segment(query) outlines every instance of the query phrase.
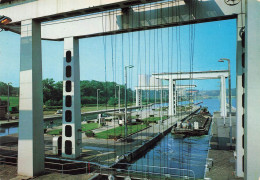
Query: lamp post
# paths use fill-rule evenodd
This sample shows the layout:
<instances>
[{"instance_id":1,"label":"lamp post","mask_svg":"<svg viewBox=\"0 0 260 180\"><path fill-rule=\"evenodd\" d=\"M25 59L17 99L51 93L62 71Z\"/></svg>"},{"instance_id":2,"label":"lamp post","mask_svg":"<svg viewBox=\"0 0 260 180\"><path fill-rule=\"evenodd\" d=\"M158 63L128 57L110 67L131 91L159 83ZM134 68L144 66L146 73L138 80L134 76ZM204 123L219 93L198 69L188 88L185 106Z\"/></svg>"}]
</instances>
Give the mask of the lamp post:
<instances>
[{"instance_id":1,"label":"lamp post","mask_svg":"<svg viewBox=\"0 0 260 180\"><path fill-rule=\"evenodd\" d=\"M228 69L229 85L229 110L230 126L230 149L232 146L232 128L231 113L231 106L232 108L231 99L231 74L230 63L230 59L225 58L221 58L218 62L222 62L227 61L228 63Z\"/></svg>"},{"instance_id":2,"label":"lamp post","mask_svg":"<svg viewBox=\"0 0 260 180\"><path fill-rule=\"evenodd\" d=\"M98 106L99 102L99 93L100 89L97 89L97 110L98 112L99 104Z\"/></svg>"},{"instance_id":3,"label":"lamp post","mask_svg":"<svg viewBox=\"0 0 260 180\"><path fill-rule=\"evenodd\" d=\"M127 137L127 68L131 69L132 68L135 66L131 65L127 65L129 66L125 66L125 140Z\"/></svg>"},{"instance_id":4,"label":"lamp post","mask_svg":"<svg viewBox=\"0 0 260 180\"><path fill-rule=\"evenodd\" d=\"M120 85L117 85L115 86L119 88L118 93L118 108L120 113Z\"/></svg>"},{"instance_id":5,"label":"lamp post","mask_svg":"<svg viewBox=\"0 0 260 180\"><path fill-rule=\"evenodd\" d=\"M10 81L8 84L8 96L7 109L8 121L8 123L10 118L9 105L9 90L10 92L9 87L12 83Z\"/></svg>"}]
</instances>

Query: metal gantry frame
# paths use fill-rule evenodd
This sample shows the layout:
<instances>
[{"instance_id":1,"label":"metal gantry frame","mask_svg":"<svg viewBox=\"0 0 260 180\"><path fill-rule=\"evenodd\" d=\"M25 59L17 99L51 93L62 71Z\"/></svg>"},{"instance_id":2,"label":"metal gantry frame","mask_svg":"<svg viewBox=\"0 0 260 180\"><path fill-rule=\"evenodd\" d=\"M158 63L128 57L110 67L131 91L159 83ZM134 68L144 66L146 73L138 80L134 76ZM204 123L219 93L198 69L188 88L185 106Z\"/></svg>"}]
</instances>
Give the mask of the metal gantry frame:
<instances>
[{"instance_id":1,"label":"metal gantry frame","mask_svg":"<svg viewBox=\"0 0 260 180\"><path fill-rule=\"evenodd\" d=\"M237 72L236 76L237 84L237 126L236 153L237 157L236 164L236 175L248 179L258 179L260 176L260 155L259 157L260 147L260 136L257 134L260 126L260 121L255 120L260 116L259 105L260 94L259 92L260 86L259 71L260 63L259 59L260 53L259 49L260 33L260 4L259 0L238 0L233 5L224 0L206 1L196 1L196 14L192 14L191 20L189 9L191 5L190 1L185 0L153 3L149 4L151 1L142 0L134 1L119 0L93 1L77 0L73 1L57 0L20 1L16 0L7 5L4 1L0 3L0 14L7 16L12 18L13 22L3 28L21 34L20 93L20 115L19 132L18 155L18 173L23 175L34 176L40 173L44 170L44 166L42 110L42 77L40 72L42 71L41 52L41 39L58 40L62 41L66 38L70 37L76 39L87 37L100 36L111 34L183 25L229 19L237 19ZM103 21L108 21L115 20L103 27ZM129 8L129 11L121 11L121 8ZM107 10L114 10L115 13L110 14ZM177 9L181 13L176 13ZM116 23L116 27L111 25ZM137 3L141 6L136 7ZM22 163L27 162L26 166Z\"/></svg>"},{"instance_id":2,"label":"metal gantry frame","mask_svg":"<svg viewBox=\"0 0 260 180\"><path fill-rule=\"evenodd\" d=\"M226 82L225 83L225 78L228 77L228 71L226 70L220 70L216 71L207 71L195 72L189 73L191 72L186 72L176 73L178 72L172 73L165 73L153 74L153 78L154 77L158 79L168 80L169 82L169 108L168 115L172 116L176 114L176 109L177 103L176 93L173 92L175 88L175 82L178 80L199 79L221 79L221 90L220 95L221 99L220 100L221 107L220 109L221 115L225 120L226 114L226 90L225 86Z\"/></svg>"}]
</instances>

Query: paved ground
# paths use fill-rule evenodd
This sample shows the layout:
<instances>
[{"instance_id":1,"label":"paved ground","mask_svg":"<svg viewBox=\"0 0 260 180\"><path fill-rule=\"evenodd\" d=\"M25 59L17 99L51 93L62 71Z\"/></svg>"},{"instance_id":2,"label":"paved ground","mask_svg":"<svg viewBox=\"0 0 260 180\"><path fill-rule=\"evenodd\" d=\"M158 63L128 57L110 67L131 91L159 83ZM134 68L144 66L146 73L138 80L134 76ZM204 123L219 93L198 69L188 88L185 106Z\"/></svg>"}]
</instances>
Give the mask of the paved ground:
<instances>
[{"instance_id":1,"label":"paved ground","mask_svg":"<svg viewBox=\"0 0 260 180\"><path fill-rule=\"evenodd\" d=\"M20 119L16 119L14 120L10 119L9 121L7 120L0 120L0 127L3 126L15 126L16 125L17 127L19 120Z\"/></svg>"},{"instance_id":2,"label":"paved ground","mask_svg":"<svg viewBox=\"0 0 260 180\"><path fill-rule=\"evenodd\" d=\"M213 166L210 170L210 171L206 173L206 177L209 177L213 180L233 180L231 179L243 180L243 178L235 178L234 172L235 170L235 161L233 151L221 150L209 150L209 158L213 158L214 161Z\"/></svg>"},{"instance_id":3,"label":"paved ground","mask_svg":"<svg viewBox=\"0 0 260 180\"><path fill-rule=\"evenodd\" d=\"M46 173L38 177L34 177L33 179L42 180L86 180L92 177L93 175L94 174L90 174L72 175L74 176L70 175L57 173L52 173L46 172ZM6 165L0 165L0 179L3 180L22 180L29 179L28 177L22 176L17 176L17 170L16 166Z\"/></svg>"},{"instance_id":4,"label":"paved ground","mask_svg":"<svg viewBox=\"0 0 260 180\"><path fill-rule=\"evenodd\" d=\"M226 118L225 120L226 122L224 127L224 119L220 117L219 117L218 113L214 113L212 128L212 134L213 136L211 140L211 147L214 149L230 150L230 135L229 137L230 129L230 125L229 127L230 122L230 118ZM232 116L231 120L232 122L232 137L236 138L236 116ZM232 144L232 148L234 151L235 147L235 142L233 139Z\"/></svg>"},{"instance_id":5,"label":"paved ground","mask_svg":"<svg viewBox=\"0 0 260 180\"><path fill-rule=\"evenodd\" d=\"M235 178L235 162L234 155L235 143L236 143L233 139L232 144L232 148L230 148L230 137L229 139L230 128L229 123L230 125L230 120L229 118L225 118L226 122L224 127L224 119L220 117L219 118L219 113L214 113L212 128L212 138L210 143L211 147L209 151L209 158L213 158L213 166L209 172L207 172L206 177L210 177L213 180L226 180L239 179L239 178ZM232 137L236 138L236 116L232 116L231 120L232 124Z\"/></svg>"}]
</instances>

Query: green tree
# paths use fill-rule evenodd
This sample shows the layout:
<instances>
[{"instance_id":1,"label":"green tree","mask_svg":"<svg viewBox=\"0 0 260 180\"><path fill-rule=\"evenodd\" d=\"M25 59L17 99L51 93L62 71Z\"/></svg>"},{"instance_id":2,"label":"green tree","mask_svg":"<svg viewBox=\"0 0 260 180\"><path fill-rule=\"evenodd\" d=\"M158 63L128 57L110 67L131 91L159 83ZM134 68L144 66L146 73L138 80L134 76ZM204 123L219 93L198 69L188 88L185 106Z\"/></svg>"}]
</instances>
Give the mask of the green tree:
<instances>
[{"instance_id":1,"label":"green tree","mask_svg":"<svg viewBox=\"0 0 260 180\"><path fill-rule=\"evenodd\" d=\"M3 82L0 82L0 95L3 96L7 96L8 94L8 84ZM9 94L10 96L14 96L18 95L19 89L20 88L14 87L11 85L9 85Z\"/></svg>"},{"instance_id":2,"label":"green tree","mask_svg":"<svg viewBox=\"0 0 260 180\"><path fill-rule=\"evenodd\" d=\"M59 82L55 83L55 82L52 78L50 79L44 79L43 82L43 101L45 105L50 106L61 106L62 104L62 90L63 86L62 82Z\"/></svg>"},{"instance_id":3,"label":"green tree","mask_svg":"<svg viewBox=\"0 0 260 180\"><path fill-rule=\"evenodd\" d=\"M113 106L117 105L118 101L118 98L112 97L110 97L108 101L108 105Z\"/></svg>"}]
</instances>

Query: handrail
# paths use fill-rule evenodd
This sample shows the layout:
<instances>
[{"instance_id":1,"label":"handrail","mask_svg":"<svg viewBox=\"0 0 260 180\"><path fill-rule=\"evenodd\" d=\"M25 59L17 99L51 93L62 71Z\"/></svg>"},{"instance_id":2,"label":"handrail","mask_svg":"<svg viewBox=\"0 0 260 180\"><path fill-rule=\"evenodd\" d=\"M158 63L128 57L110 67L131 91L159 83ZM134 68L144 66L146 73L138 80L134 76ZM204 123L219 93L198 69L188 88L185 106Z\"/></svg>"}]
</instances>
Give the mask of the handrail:
<instances>
[{"instance_id":1,"label":"handrail","mask_svg":"<svg viewBox=\"0 0 260 180\"><path fill-rule=\"evenodd\" d=\"M191 177L189 176L174 174L176 175L170 174L165 174L153 172L147 172L149 171L145 172L141 171L133 170L120 169L120 171L115 171L119 169L111 168L103 168L103 169L112 170L110 171L115 170L114 172L118 173L122 173L122 171L128 172L127 173L129 177L131 172L131 174L133 173L148 174L158 175L162 176L160 175L171 177L176 177L185 178L183 177L190 179L190 178L195 180L195 175L193 171L191 170L188 171L192 172L192 176ZM99 173L102 174L102 169L101 167Z\"/></svg>"}]
</instances>

